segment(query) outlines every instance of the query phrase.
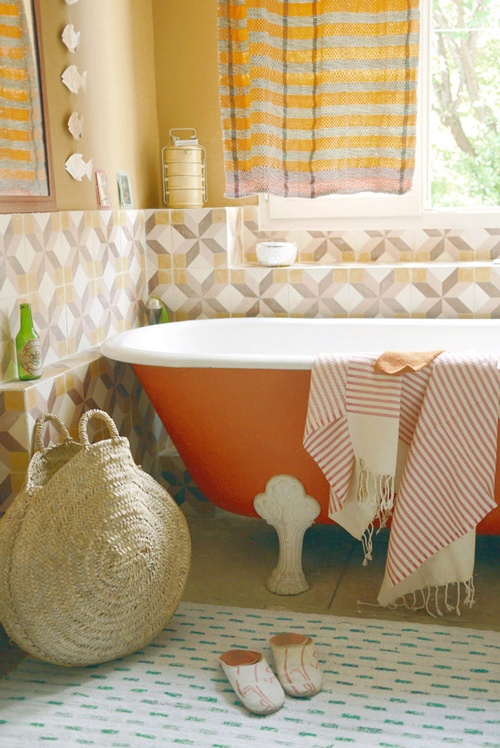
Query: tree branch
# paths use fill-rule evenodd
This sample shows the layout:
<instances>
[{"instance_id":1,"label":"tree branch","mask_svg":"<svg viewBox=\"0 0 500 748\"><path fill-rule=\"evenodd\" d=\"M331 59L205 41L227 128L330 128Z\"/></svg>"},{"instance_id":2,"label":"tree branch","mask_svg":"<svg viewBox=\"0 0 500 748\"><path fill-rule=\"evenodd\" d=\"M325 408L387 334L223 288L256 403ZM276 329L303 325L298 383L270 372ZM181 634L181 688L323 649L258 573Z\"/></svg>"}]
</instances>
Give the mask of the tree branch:
<instances>
[{"instance_id":1,"label":"tree branch","mask_svg":"<svg viewBox=\"0 0 500 748\"><path fill-rule=\"evenodd\" d=\"M471 141L467 136L463 128L458 110L459 102L459 95L453 96L450 72L450 67L448 59L448 49L442 34L437 34L437 49L439 57L441 60L440 75L433 76L433 85L439 105L436 110L443 125L449 129L456 143L460 150L472 156L476 156L476 152ZM440 17L438 18L441 28L446 28L446 22L444 18ZM435 15L440 16L439 12Z\"/></svg>"},{"instance_id":2,"label":"tree branch","mask_svg":"<svg viewBox=\"0 0 500 748\"><path fill-rule=\"evenodd\" d=\"M436 90L442 111L440 115L443 122L451 131L460 149L473 155L474 150L461 124L457 125L456 118L460 119L457 111L465 96L475 117L489 133L497 133L497 121L492 109L483 101L476 71L475 59L477 54L477 32L473 28L475 19L484 10L484 0L479 0L471 14L470 20L471 30L459 36L459 43L449 32L455 27L466 28L468 23L461 0L452 0L457 13L450 25L439 7L434 6L434 17L439 27L445 29L446 33L438 35L438 52L446 70L441 85L445 89L440 93ZM451 58L458 72L459 81L455 95L453 97L450 74Z\"/></svg>"}]
</instances>

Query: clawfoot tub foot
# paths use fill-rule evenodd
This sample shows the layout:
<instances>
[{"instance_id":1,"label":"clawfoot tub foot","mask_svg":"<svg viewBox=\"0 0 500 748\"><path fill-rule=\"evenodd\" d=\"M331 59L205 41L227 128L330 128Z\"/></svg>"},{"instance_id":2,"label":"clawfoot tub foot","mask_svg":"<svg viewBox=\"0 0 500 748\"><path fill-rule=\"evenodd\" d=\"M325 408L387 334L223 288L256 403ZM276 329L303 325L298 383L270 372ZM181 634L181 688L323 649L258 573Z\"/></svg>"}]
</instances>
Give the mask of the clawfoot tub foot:
<instances>
[{"instance_id":1,"label":"clawfoot tub foot","mask_svg":"<svg viewBox=\"0 0 500 748\"><path fill-rule=\"evenodd\" d=\"M320 511L320 506L315 499L307 495L301 482L292 475L276 475L267 482L265 492L257 495L254 500L254 508L258 514L277 530L279 542L279 562L267 581L267 587L271 592L282 595L294 595L306 591L309 587L302 569L302 548L305 531L313 524Z\"/></svg>"}]
</instances>

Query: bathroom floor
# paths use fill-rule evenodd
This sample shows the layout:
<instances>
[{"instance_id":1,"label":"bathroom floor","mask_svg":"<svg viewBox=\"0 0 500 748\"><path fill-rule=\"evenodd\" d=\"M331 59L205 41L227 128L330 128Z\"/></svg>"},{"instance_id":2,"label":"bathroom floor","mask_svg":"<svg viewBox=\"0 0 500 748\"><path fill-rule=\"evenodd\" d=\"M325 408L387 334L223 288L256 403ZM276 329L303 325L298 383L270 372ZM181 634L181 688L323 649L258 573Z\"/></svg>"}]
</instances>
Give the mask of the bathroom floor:
<instances>
[{"instance_id":1,"label":"bathroom floor","mask_svg":"<svg viewBox=\"0 0 500 748\"><path fill-rule=\"evenodd\" d=\"M306 592L291 596L280 596L267 591L266 580L278 561L278 542L275 530L262 519L244 518L218 510L213 517L199 516L188 506L185 511L191 531L192 547L192 566L184 596L185 601L245 607L295 610L299 612L323 613L342 616L383 619L389 618L407 621L500 630L500 536L477 536L474 584L476 604L471 608L462 607L460 617L454 611L436 620L424 610L414 612L403 608L392 611L376 605L376 598L383 579L388 537L388 531L381 532L374 540L373 560L366 566L362 566L363 556L360 542L354 539L341 527L334 525L314 525L305 532L303 554L303 569L310 587Z\"/></svg>"},{"instance_id":2,"label":"bathroom floor","mask_svg":"<svg viewBox=\"0 0 500 748\"><path fill-rule=\"evenodd\" d=\"M360 543L354 540L340 527L333 525L314 525L305 533L303 553L303 569L310 586L306 592L292 596L279 596L267 591L266 580L278 561L278 544L275 530L262 519L244 518L218 510L212 515L200 515L188 505L182 505L190 528L192 544L192 565L184 595L184 601L265 609L282 609L353 617L402 620L445 625L500 630L500 537L478 536L476 546L475 582L476 602L472 609L462 608L461 617L452 612L436 621L424 611L413 612L403 608L392 611L376 606L376 596L382 582L388 535L385 531L376 537L374 544L374 560L364 567ZM9 643L6 633L0 625L0 676L17 665L23 654L15 645Z\"/></svg>"}]
</instances>

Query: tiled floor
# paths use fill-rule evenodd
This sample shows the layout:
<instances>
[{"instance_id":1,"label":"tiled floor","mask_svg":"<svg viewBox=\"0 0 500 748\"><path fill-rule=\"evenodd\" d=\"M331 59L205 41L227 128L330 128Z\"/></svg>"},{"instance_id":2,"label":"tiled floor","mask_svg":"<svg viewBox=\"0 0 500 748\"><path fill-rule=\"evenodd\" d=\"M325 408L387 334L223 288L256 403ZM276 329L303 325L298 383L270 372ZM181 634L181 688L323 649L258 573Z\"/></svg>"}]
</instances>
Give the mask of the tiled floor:
<instances>
[{"instance_id":1,"label":"tiled floor","mask_svg":"<svg viewBox=\"0 0 500 748\"><path fill-rule=\"evenodd\" d=\"M423 611L413 613L403 608L393 611L375 606L376 596L382 581L387 540L385 531L378 536L374 545L374 560L363 568L360 544L338 526L315 525L306 531L303 553L303 568L311 588L297 596L277 596L266 589L266 581L278 560L278 544L275 530L260 519L243 518L217 510L214 516L200 516L188 507L186 511L192 538L192 566L184 596L185 601L259 608L287 609L296 611L379 619L389 618L435 624L500 630L500 537L479 536L477 540L475 573L476 605L471 609L463 609L460 618L454 612L436 621ZM0 675L15 666L23 656L19 649L9 641L0 625Z\"/></svg>"}]
</instances>

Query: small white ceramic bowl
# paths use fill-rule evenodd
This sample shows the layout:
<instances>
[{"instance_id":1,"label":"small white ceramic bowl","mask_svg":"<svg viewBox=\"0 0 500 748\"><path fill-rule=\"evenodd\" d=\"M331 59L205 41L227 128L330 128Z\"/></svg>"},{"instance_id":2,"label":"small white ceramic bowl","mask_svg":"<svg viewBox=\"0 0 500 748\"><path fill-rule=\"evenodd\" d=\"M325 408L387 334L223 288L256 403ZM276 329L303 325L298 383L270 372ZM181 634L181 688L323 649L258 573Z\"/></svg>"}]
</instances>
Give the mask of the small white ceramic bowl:
<instances>
[{"instance_id":1,"label":"small white ceramic bowl","mask_svg":"<svg viewBox=\"0 0 500 748\"><path fill-rule=\"evenodd\" d=\"M256 253L258 262L262 265L274 267L291 265L295 262L297 255L297 244L290 242L265 242L256 244Z\"/></svg>"}]
</instances>

